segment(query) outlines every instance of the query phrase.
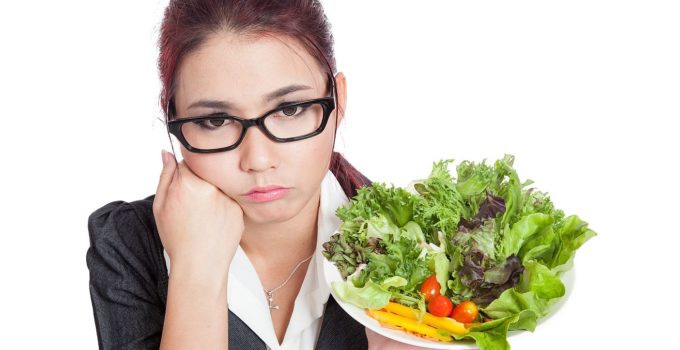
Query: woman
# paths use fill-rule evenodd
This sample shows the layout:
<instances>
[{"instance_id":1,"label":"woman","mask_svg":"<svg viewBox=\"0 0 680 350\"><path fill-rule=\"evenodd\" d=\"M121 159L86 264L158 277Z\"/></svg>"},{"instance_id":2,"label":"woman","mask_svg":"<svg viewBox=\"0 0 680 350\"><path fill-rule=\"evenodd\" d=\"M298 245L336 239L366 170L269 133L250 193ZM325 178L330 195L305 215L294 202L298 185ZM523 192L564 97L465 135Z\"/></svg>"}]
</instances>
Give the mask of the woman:
<instances>
[{"instance_id":1,"label":"woman","mask_svg":"<svg viewBox=\"0 0 680 350\"><path fill-rule=\"evenodd\" d=\"M343 118L346 102L346 83L344 75L336 71L332 35L319 1L180 0L169 3L161 26L159 67L163 86L160 101L166 113L167 130L179 140L184 161L178 163L170 153L163 152L163 169L155 195L133 202L114 201L89 215L90 247L87 253L91 295L100 348L150 348L179 349L195 348L274 349L352 349L388 347L396 345L364 328L337 306L322 278L320 247L339 225L334 209L347 203L359 187L371 183L340 155L333 152L336 131Z\"/></svg>"}]
</instances>

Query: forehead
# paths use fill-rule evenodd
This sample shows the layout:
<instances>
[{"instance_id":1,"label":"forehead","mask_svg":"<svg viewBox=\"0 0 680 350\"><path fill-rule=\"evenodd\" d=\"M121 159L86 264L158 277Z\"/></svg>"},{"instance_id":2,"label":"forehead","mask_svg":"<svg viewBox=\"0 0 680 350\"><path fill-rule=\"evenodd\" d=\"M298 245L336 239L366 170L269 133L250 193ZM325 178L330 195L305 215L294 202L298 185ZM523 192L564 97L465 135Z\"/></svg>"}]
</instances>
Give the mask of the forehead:
<instances>
[{"instance_id":1,"label":"forehead","mask_svg":"<svg viewBox=\"0 0 680 350\"><path fill-rule=\"evenodd\" d=\"M325 75L317 62L298 41L284 36L274 36L270 35L250 36L221 32L210 35L201 47L184 58L180 64L177 74L177 87L175 95L177 107L186 106L192 101L202 98L209 98L233 101L239 104L261 104L263 96L281 87L293 84L307 85L313 88L306 93L315 95L325 90Z\"/></svg>"}]
</instances>

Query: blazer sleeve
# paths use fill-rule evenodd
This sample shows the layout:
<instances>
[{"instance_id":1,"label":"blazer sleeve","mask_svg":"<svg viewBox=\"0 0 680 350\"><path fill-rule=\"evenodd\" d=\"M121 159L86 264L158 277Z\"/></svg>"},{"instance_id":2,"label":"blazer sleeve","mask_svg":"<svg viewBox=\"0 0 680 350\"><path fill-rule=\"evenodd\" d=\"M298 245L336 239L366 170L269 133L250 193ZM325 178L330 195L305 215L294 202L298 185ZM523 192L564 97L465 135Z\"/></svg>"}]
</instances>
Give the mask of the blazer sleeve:
<instances>
[{"instance_id":1,"label":"blazer sleeve","mask_svg":"<svg viewBox=\"0 0 680 350\"><path fill-rule=\"evenodd\" d=\"M116 201L107 204L91 213L88 219L88 226L90 245L86 254L86 261L89 272L89 287L99 347L101 349L159 349L164 319L165 305L158 292L158 268L153 260L149 228L140 217L131 204L123 201Z\"/></svg>"}]
</instances>

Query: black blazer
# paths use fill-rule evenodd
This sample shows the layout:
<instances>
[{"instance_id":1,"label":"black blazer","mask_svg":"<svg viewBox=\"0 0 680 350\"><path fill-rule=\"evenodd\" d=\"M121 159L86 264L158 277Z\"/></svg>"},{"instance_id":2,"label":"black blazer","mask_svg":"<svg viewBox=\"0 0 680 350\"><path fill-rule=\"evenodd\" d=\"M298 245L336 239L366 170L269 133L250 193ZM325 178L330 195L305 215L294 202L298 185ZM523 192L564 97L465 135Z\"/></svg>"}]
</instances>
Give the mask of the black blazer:
<instances>
[{"instance_id":1,"label":"black blazer","mask_svg":"<svg viewBox=\"0 0 680 350\"><path fill-rule=\"evenodd\" d=\"M89 215L88 222L90 245L86 253L86 263L90 273L89 287L98 341L99 349L159 349L167 300L168 276L163 253L163 248L155 223L152 206L155 194L142 199L130 202L116 201L104 205ZM316 349L367 349L367 342L364 327L349 316L330 295L326 305ZM228 311L229 348L234 349L266 349L265 343L236 315ZM369 184L369 180L358 172L339 153L333 153L330 169L338 179L348 197L354 196L358 187Z\"/></svg>"}]
</instances>

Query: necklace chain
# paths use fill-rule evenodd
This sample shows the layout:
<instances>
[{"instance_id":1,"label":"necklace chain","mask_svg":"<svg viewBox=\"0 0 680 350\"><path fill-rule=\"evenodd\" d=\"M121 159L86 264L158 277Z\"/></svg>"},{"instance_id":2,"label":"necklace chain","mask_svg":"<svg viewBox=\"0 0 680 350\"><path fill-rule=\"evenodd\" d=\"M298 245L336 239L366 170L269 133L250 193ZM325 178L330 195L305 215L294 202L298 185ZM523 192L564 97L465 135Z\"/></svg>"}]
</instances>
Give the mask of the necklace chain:
<instances>
[{"instance_id":1,"label":"necklace chain","mask_svg":"<svg viewBox=\"0 0 680 350\"><path fill-rule=\"evenodd\" d=\"M291 279L294 274L303 263L311 259L314 255L315 254L313 254L308 257L304 259L297 264L289 275L283 283L278 286L274 288L269 290L265 288L263 288L267 296L270 310L273 310L281 308L277 305L273 305L273 296L274 292L275 292L281 288L286 285L287 282Z\"/></svg>"}]
</instances>

